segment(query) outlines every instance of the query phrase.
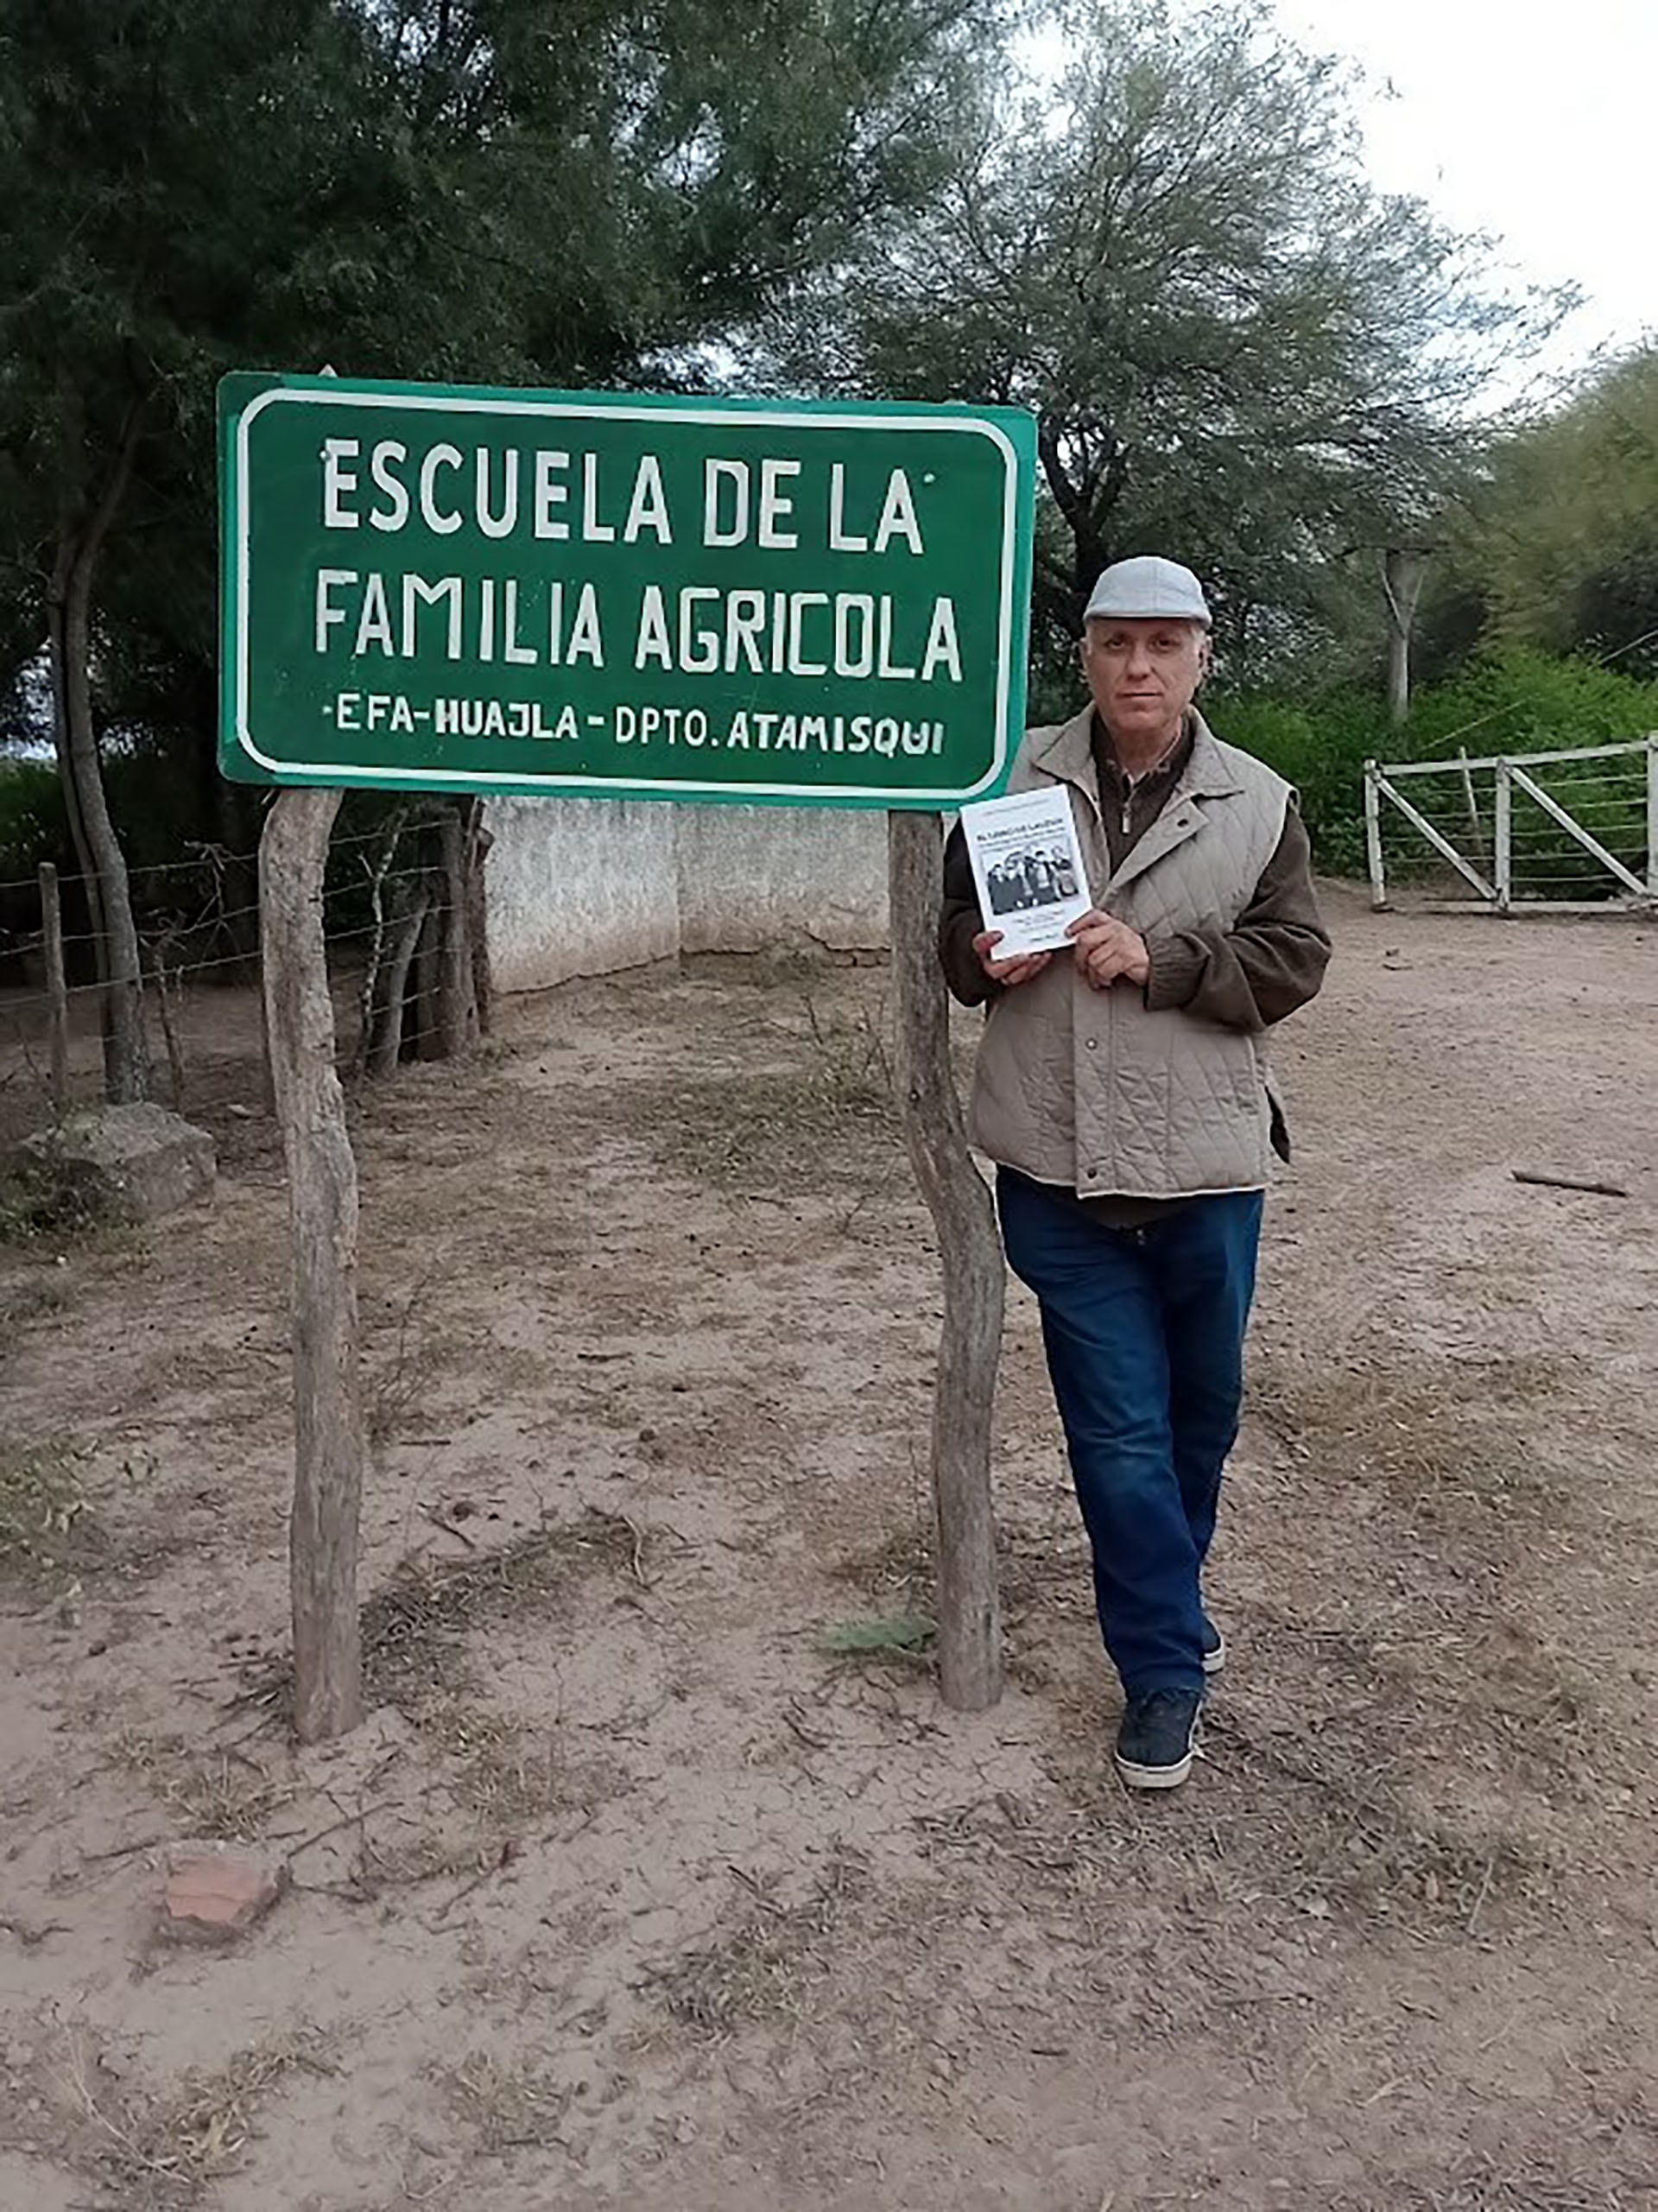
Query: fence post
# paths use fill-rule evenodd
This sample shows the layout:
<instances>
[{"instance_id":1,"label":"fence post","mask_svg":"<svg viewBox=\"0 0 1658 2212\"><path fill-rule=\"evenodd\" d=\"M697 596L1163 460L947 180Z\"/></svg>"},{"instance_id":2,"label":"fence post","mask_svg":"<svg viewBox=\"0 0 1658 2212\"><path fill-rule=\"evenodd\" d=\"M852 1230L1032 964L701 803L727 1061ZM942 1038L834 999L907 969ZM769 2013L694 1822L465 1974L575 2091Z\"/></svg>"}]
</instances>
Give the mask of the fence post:
<instances>
[{"instance_id":1,"label":"fence post","mask_svg":"<svg viewBox=\"0 0 1658 2212\"><path fill-rule=\"evenodd\" d=\"M1512 825L1511 808L1512 788L1510 764L1506 758L1499 758L1495 768L1495 859L1494 865L1495 910L1500 916L1510 913L1512 886Z\"/></svg>"},{"instance_id":2,"label":"fence post","mask_svg":"<svg viewBox=\"0 0 1658 2212\"><path fill-rule=\"evenodd\" d=\"M42 942L49 1004L50 1093L54 1112L61 1116L68 1106L68 1006L58 873L53 863L41 863L38 871L42 922Z\"/></svg>"},{"instance_id":3,"label":"fence post","mask_svg":"<svg viewBox=\"0 0 1658 2212\"><path fill-rule=\"evenodd\" d=\"M1459 746L1459 754L1465 803L1469 820L1471 841L1475 855L1483 866L1486 859L1483 827L1466 746Z\"/></svg>"},{"instance_id":4,"label":"fence post","mask_svg":"<svg viewBox=\"0 0 1658 2212\"><path fill-rule=\"evenodd\" d=\"M1658 732L1649 732L1647 738L1647 852L1645 874L1648 891L1654 897L1658 897Z\"/></svg>"},{"instance_id":5,"label":"fence post","mask_svg":"<svg viewBox=\"0 0 1658 2212\"><path fill-rule=\"evenodd\" d=\"M1380 825L1380 808L1377 763L1368 759L1364 765L1364 809L1366 845L1373 911L1384 911L1388 905Z\"/></svg>"}]
</instances>

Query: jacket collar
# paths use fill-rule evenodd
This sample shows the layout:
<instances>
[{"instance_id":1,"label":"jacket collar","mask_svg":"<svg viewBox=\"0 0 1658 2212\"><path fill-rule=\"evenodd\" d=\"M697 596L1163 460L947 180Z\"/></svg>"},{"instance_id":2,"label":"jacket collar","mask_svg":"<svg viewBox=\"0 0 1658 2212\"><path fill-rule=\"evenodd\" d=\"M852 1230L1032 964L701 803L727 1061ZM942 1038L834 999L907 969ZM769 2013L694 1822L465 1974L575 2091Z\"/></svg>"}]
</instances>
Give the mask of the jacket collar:
<instances>
[{"instance_id":1,"label":"jacket collar","mask_svg":"<svg viewBox=\"0 0 1658 2212\"><path fill-rule=\"evenodd\" d=\"M1125 856L1120 867L1095 895L1099 902L1120 891L1168 853L1202 830L1205 809L1195 802L1232 795L1244 788L1200 714L1193 708L1189 710L1193 740L1190 757L1155 820ZM1031 765L1079 789L1099 816L1101 811L1092 740L1092 707L1054 731L1031 757Z\"/></svg>"},{"instance_id":2,"label":"jacket collar","mask_svg":"<svg viewBox=\"0 0 1658 2212\"><path fill-rule=\"evenodd\" d=\"M1030 756L1030 765L1081 789L1099 811L1099 795L1092 743L1092 705L1048 732L1045 740ZM1193 738L1191 757L1169 795L1169 807L1187 797L1218 797L1235 795L1243 788L1201 714L1194 707L1187 710Z\"/></svg>"}]
</instances>

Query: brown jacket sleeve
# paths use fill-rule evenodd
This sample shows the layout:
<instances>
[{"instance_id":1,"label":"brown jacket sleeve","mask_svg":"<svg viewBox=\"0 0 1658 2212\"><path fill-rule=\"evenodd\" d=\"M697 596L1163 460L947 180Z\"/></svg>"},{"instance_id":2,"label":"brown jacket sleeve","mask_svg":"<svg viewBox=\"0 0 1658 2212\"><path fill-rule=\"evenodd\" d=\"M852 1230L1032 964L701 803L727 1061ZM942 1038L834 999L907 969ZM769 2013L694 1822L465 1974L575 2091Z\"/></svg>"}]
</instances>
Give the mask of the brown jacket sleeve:
<instances>
[{"instance_id":1,"label":"brown jacket sleeve","mask_svg":"<svg viewBox=\"0 0 1658 2212\"><path fill-rule=\"evenodd\" d=\"M1281 838L1250 901L1231 930L1189 930L1149 938L1150 973L1145 989L1146 1005L1154 1010L1178 1009L1229 1027L1256 1032L1281 1020L1314 997L1320 986L1332 948L1313 891L1309 839L1294 802L1287 811Z\"/></svg>"},{"instance_id":2,"label":"brown jacket sleeve","mask_svg":"<svg viewBox=\"0 0 1658 2212\"><path fill-rule=\"evenodd\" d=\"M964 833L959 822L951 829L944 852L942 901L938 941L940 960L950 992L965 1006L978 1005L999 995L1003 987L984 974L971 941L984 929Z\"/></svg>"}]
</instances>

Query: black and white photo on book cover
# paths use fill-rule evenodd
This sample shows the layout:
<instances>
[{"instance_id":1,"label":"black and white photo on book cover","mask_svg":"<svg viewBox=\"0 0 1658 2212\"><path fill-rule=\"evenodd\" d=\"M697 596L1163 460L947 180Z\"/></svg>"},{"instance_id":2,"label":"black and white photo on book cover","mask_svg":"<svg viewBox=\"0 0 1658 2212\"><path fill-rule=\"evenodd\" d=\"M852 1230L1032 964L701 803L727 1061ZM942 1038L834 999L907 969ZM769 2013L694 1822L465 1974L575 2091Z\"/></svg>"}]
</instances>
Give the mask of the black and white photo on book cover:
<instances>
[{"instance_id":1,"label":"black and white photo on book cover","mask_svg":"<svg viewBox=\"0 0 1658 2212\"><path fill-rule=\"evenodd\" d=\"M1062 787L1051 787L1016 795L964 805L960 815L985 929L1003 933L991 957L999 960L1067 946L1067 927L1089 910L1092 900L1068 792Z\"/></svg>"}]
</instances>

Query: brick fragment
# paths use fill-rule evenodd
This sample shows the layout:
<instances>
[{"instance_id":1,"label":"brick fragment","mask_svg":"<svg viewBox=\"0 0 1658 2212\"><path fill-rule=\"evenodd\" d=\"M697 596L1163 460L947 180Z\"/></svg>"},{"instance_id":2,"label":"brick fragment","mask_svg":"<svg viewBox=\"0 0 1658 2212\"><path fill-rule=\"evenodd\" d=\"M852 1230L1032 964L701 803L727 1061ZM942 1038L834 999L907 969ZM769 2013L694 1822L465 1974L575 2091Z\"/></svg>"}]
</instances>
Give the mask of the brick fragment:
<instances>
[{"instance_id":1,"label":"brick fragment","mask_svg":"<svg viewBox=\"0 0 1658 2212\"><path fill-rule=\"evenodd\" d=\"M277 1853L254 1847L206 1841L176 1845L170 1852L161 1919L161 1933L172 1941L212 1943L231 1942L262 1920L282 1895L289 1882L289 1864Z\"/></svg>"}]
</instances>

